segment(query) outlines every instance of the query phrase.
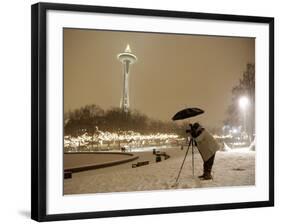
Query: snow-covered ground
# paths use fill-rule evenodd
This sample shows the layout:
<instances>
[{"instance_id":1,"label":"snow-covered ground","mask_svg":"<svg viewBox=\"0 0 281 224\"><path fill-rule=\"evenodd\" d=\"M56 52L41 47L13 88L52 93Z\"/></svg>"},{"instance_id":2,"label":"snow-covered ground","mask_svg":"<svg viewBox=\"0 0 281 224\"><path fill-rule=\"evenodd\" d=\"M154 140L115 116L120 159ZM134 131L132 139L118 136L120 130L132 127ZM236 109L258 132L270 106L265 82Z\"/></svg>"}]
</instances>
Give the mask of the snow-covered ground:
<instances>
[{"instance_id":1,"label":"snow-covered ground","mask_svg":"<svg viewBox=\"0 0 281 224\"><path fill-rule=\"evenodd\" d=\"M150 152L138 152L140 157L139 161L150 160L150 165L135 168L131 168L131 164L135 162L107 168L82 172L78 173L74 173L72 179L64 179L64 194L98 193L107 192L117 192L153 190L181 188L196 188L211 187L234 186L240 186L255 185L255 151L251 151L246 148L239 148L229 151L221 151L217 152L213 168L213 180L203 181L198 179L197 176L202 174L202 168L203 164L199 153L195 153L195 174L193 178L192 173L191 152L189 153L183 168L181 175L177 184L175 182L177 176L186 150L181 150L178 148L166 149L164 151L172 157L159 163L155 163L155 156Z\"/></svg>"}]
</instances>

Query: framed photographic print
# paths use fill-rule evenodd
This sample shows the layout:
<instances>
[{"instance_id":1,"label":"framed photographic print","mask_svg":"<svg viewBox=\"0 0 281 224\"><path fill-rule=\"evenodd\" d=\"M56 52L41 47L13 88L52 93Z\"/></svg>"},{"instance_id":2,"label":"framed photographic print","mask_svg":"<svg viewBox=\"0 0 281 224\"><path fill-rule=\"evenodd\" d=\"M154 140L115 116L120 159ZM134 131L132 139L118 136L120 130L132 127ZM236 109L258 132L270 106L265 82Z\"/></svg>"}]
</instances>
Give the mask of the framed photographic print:
<instances>
[{"instance_id":1,"label":"framed photographic print","mask_svg":"<svg viewBox=\"0 0 281 224\"><path fill-rule=\"evenodd\" d=\"M273 206L274 202L274 18L143 9L45 3L32 5L32 220L45 221L168 213Z\"/></svg>"}]
</instances>

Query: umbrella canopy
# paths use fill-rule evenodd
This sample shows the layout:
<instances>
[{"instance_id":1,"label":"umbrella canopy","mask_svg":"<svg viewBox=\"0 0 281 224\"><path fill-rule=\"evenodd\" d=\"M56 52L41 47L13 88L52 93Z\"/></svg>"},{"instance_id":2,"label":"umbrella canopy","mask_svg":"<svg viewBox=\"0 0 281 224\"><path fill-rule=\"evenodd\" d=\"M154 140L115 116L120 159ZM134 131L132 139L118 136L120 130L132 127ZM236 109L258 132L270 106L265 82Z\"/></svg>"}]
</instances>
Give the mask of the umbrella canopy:
<instances>
[{"instance_id":1,"label":"umbrella canopy","mask_svg":"<svg viewBox=\"0 0 281 224\"><path fill-rule=\"evenodd\" d=\"M172 120L180 120L196 116L205 112L201 109L197 108L187 108L185 109L184 109L176 113L172 118Z\"/></svg>"}]
</instances>

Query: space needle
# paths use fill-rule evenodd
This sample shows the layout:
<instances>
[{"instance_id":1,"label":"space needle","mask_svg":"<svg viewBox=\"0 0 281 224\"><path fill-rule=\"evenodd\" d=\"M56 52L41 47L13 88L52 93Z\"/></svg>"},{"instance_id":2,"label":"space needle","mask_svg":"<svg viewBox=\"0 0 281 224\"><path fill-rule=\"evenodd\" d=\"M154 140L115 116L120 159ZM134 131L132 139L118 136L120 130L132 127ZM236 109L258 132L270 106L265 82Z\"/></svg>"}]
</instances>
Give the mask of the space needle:
<instances>
[{"instance_id":1,"label":"space needle","mask_svg":"<svg viewBox=\"0 0 281 224\"><path fill-rule=\"evenodd\" d=\"M117 55L118 60L123 64L123 87L121 100L120 104L120 108L125 112L128 112L129 108L129 69L130 65L135 63L137 61L137 57L133 54L132 55L131 50L129 45L128 43L124 52Z\"/></svg>"}]
</instances>

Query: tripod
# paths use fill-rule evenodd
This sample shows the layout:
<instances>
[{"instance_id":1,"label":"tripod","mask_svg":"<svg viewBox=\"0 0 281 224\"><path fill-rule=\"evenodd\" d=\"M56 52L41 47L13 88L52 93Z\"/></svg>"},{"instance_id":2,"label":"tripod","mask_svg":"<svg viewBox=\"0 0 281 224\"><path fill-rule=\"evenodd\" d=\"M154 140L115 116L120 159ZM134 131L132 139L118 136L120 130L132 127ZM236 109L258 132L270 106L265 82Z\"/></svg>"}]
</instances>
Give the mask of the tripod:
<instances>
[{"instance_id":1,"label":"tripod","mask_svg":"<svg viewBox=\"0 0 281 224\"><path fill-rule=\"evenodd\" d=\"M192 173L194 178L194 151L195 141L193 137L191 137L191 139L189 141L188 147L186 153L184 157L184 159L181 166L177 177L176 180L175 184L177 183L179 178L184 164L188 153L189 151L190 146L191 146L192 152ZM188 137L187 140L188 142Z\"/></svg>"}]
</instances>

